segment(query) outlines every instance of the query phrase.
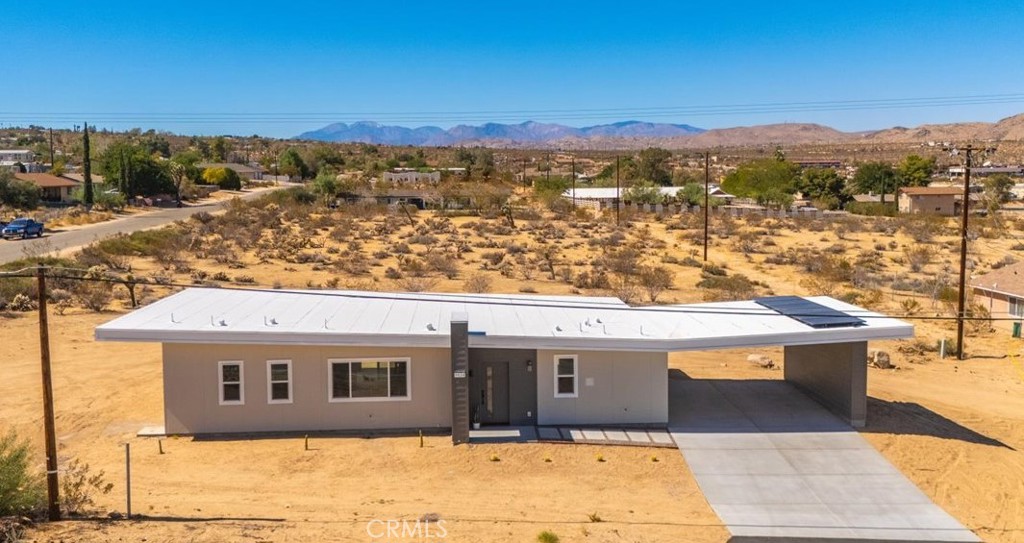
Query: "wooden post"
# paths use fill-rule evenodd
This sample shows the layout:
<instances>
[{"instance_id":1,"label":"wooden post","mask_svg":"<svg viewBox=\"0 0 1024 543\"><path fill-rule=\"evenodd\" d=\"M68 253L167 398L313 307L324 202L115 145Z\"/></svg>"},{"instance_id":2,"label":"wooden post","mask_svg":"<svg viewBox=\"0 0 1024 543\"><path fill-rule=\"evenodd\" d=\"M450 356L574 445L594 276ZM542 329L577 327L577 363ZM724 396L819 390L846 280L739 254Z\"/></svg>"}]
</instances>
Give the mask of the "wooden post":
<instances>
[{"instance_id":1,"label":"wooden post","mask_svg":"<svg viewBox=\"0 0 1024 543\"><path fill-rule=\"evenodd\" d=\"M48 331L46 278L44 266L38 266L37 270L38 292L39 329L44 412L44 422L46 461L46 470L48 505L48 520L53 521L60 520L57 450L55 431L55 424Z\"/></svg>"},{"instance_id":2,"label":"wooden post","mask_svg":"<svg viewBox=\"0 0 1024 543\"><path fill-rule=\"evenodd\" d=\"M307 451L309 450L309 438L308 434L304 436L304 450Z\"/></svg>"},{"instance_id":3,"label":"wooden post","mask_svg":"<svg viewBox=\"0 0 1024 543\"><path fill-rule=\"evenodd\" d=\"M131 464L130 443L125 443L126 474L126 519L131 519L132 515L132 511L131 507L132 503L131 496Z\"/></svg>"},{"instance_id":4,"label":"wooden post","mask_svg":"<svg viewBox=\"0 0 1024 543\"><path fill-rule=\"evenodd\" d=\"M704 209L704 221L703 244L703 261L707 263L708 257L709 227L709 181L710 177L709 172L709 152L705 152L705 186Z\"/></svg>"},{"instance_id":5,"label":"wooden post","mask_svg":"<svg viewBox=\"0 0 1024 543\"><path fill-rule=\"evenodd\" d=\"M420 448L424 448L424 437L422 429L420 430L419 431L419 444Z\"/></svg>"},{"instance_id":6,"label":"wooden post","mask_svg":"<svg viewBox=\"0 0 1024 543\"><path fill-rule=\"evenodd\" d=\"M966 267L968 243L968 228L970 201L970 178L972 166L972 147L968 146L966 150L965 175L961 216L961 237L957 320L957 340L956 351L958 360L964 360L965 356L964 341L964 321L967 312L966 303Z\"/></svg>"},{"instance_id":7,"label":"wooden post","mask_svg":"<svg viewBox=\"0 0 1024 543\"><path fill-rule=\"evenodd\" d=\"M163 456L164 452L162 445L162 439L158 439L158 446L159 454Z\"/></svg>"}]
</instances>

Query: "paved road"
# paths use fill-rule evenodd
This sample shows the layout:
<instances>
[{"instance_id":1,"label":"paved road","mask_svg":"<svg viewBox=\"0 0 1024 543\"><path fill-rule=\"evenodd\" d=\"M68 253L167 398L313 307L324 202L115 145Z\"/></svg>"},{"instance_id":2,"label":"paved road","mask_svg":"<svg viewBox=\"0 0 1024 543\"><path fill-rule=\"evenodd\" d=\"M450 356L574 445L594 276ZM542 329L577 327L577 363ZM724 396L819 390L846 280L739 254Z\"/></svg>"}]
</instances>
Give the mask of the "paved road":
<instances>
[{"instance_id":1,"label":"paved road","mask_svg":"<svg viewBox=\"0 0 1024 543\"><path fill-rule=\"evenodd\" d=\"M48 251L61 251L86 245L94 241L120 233L129 233L165 225L188 217L201 211L214 212L222 210L230 200L179 208L170 208L140 213L116 220L60 231L46 232L42 238L26 240L0 240L0 264L23 258L27 249L38 249ZM268 189L244 194L241 198L250 199L266 193Z\"/></svg>"},{"instance_id":2,"label":"paved road","mask_svg":"<svg viewBox=\"0 0 1024 543\"><path fill-rule=\"evenodd\" d=\"M670 380L670 431L706 498L733 536L782 541L840 539L847 541L980 541L977 537L930 500L853 429L787 383L779 381Z\"/></svg>"}]
</instances>

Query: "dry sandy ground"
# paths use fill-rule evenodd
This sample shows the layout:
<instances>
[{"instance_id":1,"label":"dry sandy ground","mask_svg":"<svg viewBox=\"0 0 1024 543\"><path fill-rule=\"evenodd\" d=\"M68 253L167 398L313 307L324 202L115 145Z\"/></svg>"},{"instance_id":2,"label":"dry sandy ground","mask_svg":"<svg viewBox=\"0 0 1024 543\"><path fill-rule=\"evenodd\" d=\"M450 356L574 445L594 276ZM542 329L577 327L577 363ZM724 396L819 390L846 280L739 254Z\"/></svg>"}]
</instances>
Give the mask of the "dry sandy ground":
<instances>
[{"instance_id":1,"label":"dry sandy ground","mask_svg":"<svg viewBox=\"0 0 1024 543\"><path fill-rule=\"evenodd\" d=\"M308 452L300 438L223 441L164 440L164 455L159 455L156 440L133 437L142 424L161 422L159 346L92 343L91 328L115 315L80 313L51 317L58 434L62 459L77 457L106 472L115 489L96 501L100 511L124 511L123 442L133 446L134 511L150 518L128 522L78 520L43 526L30 534L36 541L305 541L309 540L374 541L365 532L372 519L415 519L432 512L444 519L449 541L534 541L539 532L550 529L564 541L726 541L728 536L704 500L679 453L664 449L524 444L451 447L446 437L428 437L422 450L416 438L313 438ZM987 541L1024 541L1024 418L1024 370L1003 359L910 363L895 355L898 370L871 370L869 425L862 434L933 499ZM5 379L0 382L0 426L11 426L38 445L41 440L38 347L34 315L0 319L0 331L7 351ZM745 351L675 354L671 364L694 378L779 379L782 371L749 366ZM591 522L589 514L597 514L603 522ZM779 352L765 350L779 361Z\"/></svg>"}]
</instances>

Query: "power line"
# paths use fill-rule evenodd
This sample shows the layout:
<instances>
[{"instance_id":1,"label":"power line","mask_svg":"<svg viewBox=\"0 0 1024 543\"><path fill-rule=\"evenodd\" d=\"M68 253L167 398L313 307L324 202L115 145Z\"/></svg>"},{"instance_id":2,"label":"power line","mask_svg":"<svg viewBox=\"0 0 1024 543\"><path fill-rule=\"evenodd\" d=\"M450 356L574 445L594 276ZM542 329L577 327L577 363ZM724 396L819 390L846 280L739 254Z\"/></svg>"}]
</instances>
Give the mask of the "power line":
<instances>
[{"instance_id":1,"label":"power line","mask_svg":"<svg viewBox=\"0 0 1024 543\"><path fill-rule=\"evenodd\" d=\"M71 122L86 116L101 122L119 122L158 121L180 124L219 122L233 124L314 122L335 122L340 120L372 118L390 122L435 122L512 121L527 118L535 120L620 118L632 115L648 117L697 116L713 116L747 114L814 112L830 112L955 106L1024 103L1024 93L883 99L756 103L695 106L631 107L613 108L493 110L378 112L167 112L0 112L0 118L8 122Z\"/></svg>"}]
</instances>

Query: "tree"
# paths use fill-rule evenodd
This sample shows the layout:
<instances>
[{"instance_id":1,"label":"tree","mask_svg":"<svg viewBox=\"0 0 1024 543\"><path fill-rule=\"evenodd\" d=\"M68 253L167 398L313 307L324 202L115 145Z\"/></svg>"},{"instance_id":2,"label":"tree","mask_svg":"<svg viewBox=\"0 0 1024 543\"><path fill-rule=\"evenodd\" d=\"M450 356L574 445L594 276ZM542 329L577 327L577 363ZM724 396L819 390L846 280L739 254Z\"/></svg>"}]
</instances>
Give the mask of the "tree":
<instances>
[{"instance_id":1,"label":"tree","mask_svg":"<svg viewBox=\"0 0 1024 543\"><path fill-rule=\"evenodd\" d=\"M885 204L885 194L890 191L895 193L897 181L897 172L890 164L883 162L869 162L860 166L857 171L852 180L852 186L856 192L861 194L870 193L878 193L881 197L881 203Z\"/></svg>"},{"instance_id":2,"label":"tree","mask_svg":"<svg viewBox=\"0 0 1024 543\"><path fill-rule=\"evenodd\" d=\"M5 168L0 169L0 204L18 209L23 209L27 210L34 209L38 206L40 197L40 189L33 183L16 179L10 171Z\"/></svg>"},{"instance_id":3,"label":"tree","mask_svg":"<svg viewBox=\"0 0 1024 543\"><path fill-rule=\"evenodd\" d=\"M230 143L223 137L221 136L214 139L212 144L210 147L210 152L213 160L217 162L226 162L231 150Z\"/></svg>"},{"instance_id":4,"label":"tree","mask_svg":"<svg viewBox=\"0 0 1024 543\"><path fill-rule=\"evenodd\" d=\"M810 168L803 171L798 183L799 190L807 198L829 209L838 209L851 198L845 191L845 180L832 168Z\"/></svg>"},{"instance_id":5,"label":"tree","mask_svg":"<svg viewBox=\"0 0 1024 543\"><path fill-rule=\"evenodd\" d=\"M936 159L933 157L927 159L915 154L906 156L896 169L900 186L909 186L914 187L927 186L936 168Z\"/></svg>"},{"instance_id":6,"label":"tree","mask_svg":"<svg viewBox=\"0 0 1024 543\"><path fill-rule=\"evenodd\" d=\"M641 180L646 180L662 186L668 186L672 184L672 174L667 165L667 161L672 157L672 153L665 149L652 147L643 150L639 153L637 174Z\"/></svg>"},{"instance_id":7,"label":"tree","mask_svg":"<svg viewBox=\"0 0 1024 543\"><path fill-rule=\"evenodd\" d=\"M87 209L91 207L94 203L94 189L91 176L91 156L89 135L89 131L87 123L83 123L83 188L84 192L83 197L83 202Z\"/></svg>"},{"instance_id":8,"label":"tree","mask_svg":"<svg viewBox=\"0 0 1024 543\"><path fill-rule=\"evenodd\" d=\"M761 205L772 205L780 207L788 207L791 203L796 190L799 173L799 168L791 162L772 159L761 159L740 165L737 169L727 175L722 184L723 189L732 194L743 197L753 198Z\"/></svg>"},{"instance_id":9,"label":"tree","mask_svg":"<svg viewBox=\"0 0 1024 543\"><path fill-rule=\"evenodd\" d=\"M340 191L340 187L337 179L337 175L328 169L322 169L313 182L313 191L322 197L325 201L329 201L335 198Z\"/></svg>"},{"instance_id":10,"label":"tree","mask_svg":"<svg viewBox=\"0 0 1024 543\"><path fill-rule=\"evenodd\" d=\"M209 184L217 185L224 190L241 190L242 184L240 176L232 169L224 167L215 167L211 168L207 168L203 171L202 178Z\"/></svg>"},{"instance_id":11,"label":"tree","mask_svg":"<svg viewBox=\"0 0 1024 543\"><path fill-rule=\"evenodd\" d=\"M994 212L1003 204L1010 200L1012 194L1010 190L1015 184L1013 180L1006 174L997 174L984 178L983 183L987 210Z\"/></svg>"},{"instance_id":12,"label":"tree","mask_svg":"<svg viewBox=\"0 0 1024 543\"><path fill-rule=\"evenodd\" d=\"M665 197L658 188L660 187L649 181L644 180L623 191L622 196L623 200L638 204L659 204L664 203Z\"/></svg>"},{"instance_id":13,"label":"tree","mask_svg":"<svg viewBox=\"0 0 1024 543\"><path fill-rule=\"evenodd\" d=\"M101 170L106 178L117 187L119 191L129 197L173 193L175 187L165 164L159 162L143 148L126 141L119 141L109 146L98 158Z\"/></svg>"},{"instance_id":14,"label":"tree","mask_svg":"<svg viewBox=\"0 0 1024 543\"><path fill-rule=\"evenodd\" d=\"M290 147L280 154L278 162L278 169L280 173L292 177L297 177L301 179L306 179L309 175L309 168L296 149Z\"/></svg>"}]
</instances>

